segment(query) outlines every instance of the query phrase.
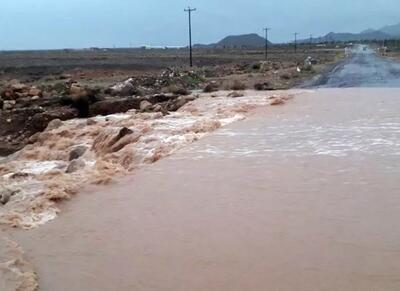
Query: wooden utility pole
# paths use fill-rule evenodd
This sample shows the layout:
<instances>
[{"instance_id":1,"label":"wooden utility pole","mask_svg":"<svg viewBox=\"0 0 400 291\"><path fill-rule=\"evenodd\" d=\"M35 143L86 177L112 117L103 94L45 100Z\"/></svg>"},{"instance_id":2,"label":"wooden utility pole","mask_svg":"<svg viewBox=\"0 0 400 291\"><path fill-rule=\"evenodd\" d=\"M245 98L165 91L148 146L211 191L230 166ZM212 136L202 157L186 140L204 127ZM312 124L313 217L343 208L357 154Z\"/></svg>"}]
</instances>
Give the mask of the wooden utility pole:
<instances>
[{"instance_id":1,"label":"wooden utility pole","mask_svg":"<svg viewBox=\"0 0 400 291\"><path fill-rule=\"evenodd\" d=\"M266 27L265 29L264 27L265 35L265 61L269 60L268 59L268 32L271 28Z\"/></svg>"},{"instance_id":2,"label":"wooden utility pole","mask_svg":"<svg viewBox=\"0 0 400 291\"><path fill-rule=\"evenodd\" d=\"M190 59L190 67L194 66L193 65L192 45L192 32L191 17L191 13L197 10L195 9L197 8L191 8L189 5L188 9L183 10L186 12L188 12L189 20L189 41Z\"/></svg>"},{"instance_id":3,"label":"wooden utility pole","mask_svg":"<svg viewBox=\"0 0 400 291\"><path fill-rule=\"evenodd\" d=\"M297 33L294 33L294 45L295 53L297 53L297 37L299 33L295 32Z\"/></svg>"}]
</instances>

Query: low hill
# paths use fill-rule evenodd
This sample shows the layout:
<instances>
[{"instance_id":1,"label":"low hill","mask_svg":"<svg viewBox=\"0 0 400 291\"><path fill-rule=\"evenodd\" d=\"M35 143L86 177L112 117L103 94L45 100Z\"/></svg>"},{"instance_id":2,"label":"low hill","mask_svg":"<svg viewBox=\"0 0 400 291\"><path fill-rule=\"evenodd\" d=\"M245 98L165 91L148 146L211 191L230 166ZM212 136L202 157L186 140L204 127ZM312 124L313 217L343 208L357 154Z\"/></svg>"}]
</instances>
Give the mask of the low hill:
<instances>
[{"instance_id":1,"label":"low hill","mask_svg":"<svg viewBox=\"0 0 400 291\"><path fill-rule=\"evenodd\" d=\"M399 24L391 25L383 27L380 29L378 30L393 37L400 37L400 22Z\"/></svg>"},{"instance_id":2,"label":"low hill","mask_svg":"<svg viewBox=\"0 0 400 291\"><path fill-rule=\"evenodd\" d=\"M210 45L199 44L195 44L194 47L199 48L260 48L265 46L265 38L262 37L257 34L253 33L255 34L234 35L228 36L223 39L217 43L209 44ZM267 42L271 45L273 44L269 42Z\"/></svg>"},{"instance_id":3,"label":"low hill","mask_svg":"<svg viewBox=\"0 0 400 291\"><path fill-rule=\"evenodd\" d=\"M382 40L389 39L392 37L391 36L387 34L380 31L365 31L367 32L359 33L334 33L332 32L323 37L329 41L352 41L373 40Z\"/></svg>"},{"instance_id":4,"label":"low hill","mask_svg":"<svg viewBox=\"0 0 400 291\"><path fill-rule=\"evenodd\" d=\"M235 35L229 36L225 38L216 44L215 45L216 47L233 48L255 48L264 47L265 45L265 38L262 37L257 34L253 34Z\"/></svg>"}]
</instances>

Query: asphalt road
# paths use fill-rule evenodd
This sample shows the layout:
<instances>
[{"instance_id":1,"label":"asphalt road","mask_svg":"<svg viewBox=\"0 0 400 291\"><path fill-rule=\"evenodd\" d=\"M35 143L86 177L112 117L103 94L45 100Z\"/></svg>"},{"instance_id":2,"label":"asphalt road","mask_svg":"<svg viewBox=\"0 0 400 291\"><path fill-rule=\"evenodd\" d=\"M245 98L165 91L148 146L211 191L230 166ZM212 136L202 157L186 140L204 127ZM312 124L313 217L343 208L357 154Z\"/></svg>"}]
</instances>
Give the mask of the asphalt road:
<instances>
[{"instance_id":1,"label":"asphalt road","mask_svg":"<svg viewBox=\"0 0 400 291\"><path fill-rule=\"evenodd\" d=\"M320 77L312 83L310 87L333 88L364 87L400 87L400 64L385 58L378 56L375 51L365 46L358 46L352 50L351 54L348 58L341 62L330 72Z\"/></svg>"}]
</instances>

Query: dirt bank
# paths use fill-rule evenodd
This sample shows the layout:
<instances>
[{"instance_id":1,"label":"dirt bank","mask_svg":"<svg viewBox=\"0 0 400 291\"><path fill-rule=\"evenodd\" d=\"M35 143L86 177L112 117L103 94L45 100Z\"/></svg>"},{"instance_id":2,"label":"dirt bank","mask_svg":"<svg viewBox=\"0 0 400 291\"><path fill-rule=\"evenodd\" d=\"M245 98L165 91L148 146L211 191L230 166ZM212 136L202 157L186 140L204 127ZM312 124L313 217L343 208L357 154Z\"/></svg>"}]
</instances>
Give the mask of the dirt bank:
<instances>
[{"instance_id":1,"label":"dirt bank","mask_svg":"<svg viewBox=\"0 0 400 291\"><path fill-rule=\"evenodd\" d=\"M340 50L318 50L304 51L294 54L290 48L271 48L269 62L261 62L263 51L231 50L196 50L195 57L199 60L198 67L192 69L185 67L186 55L185 50L151 50L63 51L21 52L9 52L0 54L0 155L7 155L20 149L28 143L31 136L44 130L50 121L55 119L68 120L75 118L126 112L131 109L162 112L175 111L185 103L177 99L193 91L240 90L246 89L273 90L290 88L318 74L341 56ZM312 66L305 65L305 58L312 56ZM144 106L140 106L142 100L150 102L152 106ZM164 69L169 66L174 69Z\"/></svg>"}]
</instances>

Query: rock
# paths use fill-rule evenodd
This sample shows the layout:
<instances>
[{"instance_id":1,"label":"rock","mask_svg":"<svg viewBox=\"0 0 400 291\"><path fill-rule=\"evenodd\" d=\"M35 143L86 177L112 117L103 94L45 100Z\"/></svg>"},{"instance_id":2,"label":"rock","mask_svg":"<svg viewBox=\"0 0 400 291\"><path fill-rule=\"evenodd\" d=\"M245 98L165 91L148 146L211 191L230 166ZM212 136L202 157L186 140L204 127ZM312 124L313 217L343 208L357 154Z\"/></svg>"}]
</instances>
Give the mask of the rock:
<instances>
[{"instance_id":1,"label":"rock","mask_svg":"<svg viewBox=\"0 0 400 291\"><path fill-rule=\"evenodd\" d=\"M55 120L51 120L48 124L48 127L47 125L46 131L50 131L58 128L62 126L63 123L62 122L60 119L53 119Z\"/></svg>"},{"instance_id":2,"label":"rock","mask_svg":"<svg viewBox=\"0 0 400 291\"><path fill-rule=\"evenodd\" d=\"M9 191L7 192L0 193L0 203L4 205L8 203L11 197L11 192Z\"/></svg>"},{"instance_id":3,"label":"rock","mask_svg":"<svg viewBox=\"0 0 400 291\"><path fill-rule=\"evenodd\" d=\"M33 115L31 122L32 128L34 132L41 131L42 131L47 128L47 127L50 122L51 121L55 119L66 120L72 119L78 117L78 113L75 109L66 107L61 107L56 109L55 109Z\"/></svg>"},{"instance_id":4,"label":"rock","mask_svg":"<svg viewBox=\"0 0 400 291\"><path fill-rule=\"evenodd\" d=\"M97 136L94 141L92 146L92 150L97 154L105 154L115 152L117 152L123 148L127 145L135 142L141 137L142 133L139 132L135 135L133 135L133 131L128 128L124 127L118 131L118 133L115 132L115 129L106 129Z\"/></svg>"},{"instance_id":5,"label":"rock","mask_svg":"<svg viewBox=\"0 0 400 291\"><path fill-rule=\"evenodd\" d=\"M85 154L85 152L89 149L85 146L77 146L70 152L69 157L69 161L72 161L78 159Z\"/></svg>"},{"instance_id":6,"label":"rock","mask_svg":"<svg viewBox=\"0 0 400 291\"><path fill-rule=\"evenodd\" d=\"M98 124L97 123L97 121L93 119L88 119L86 122L87 125L90 126Z\"/></svg>"},{"instance_id":7,"label":"rock","mask_svg":"<svg viewBox=\"0 0 400 291\"><path fill-rule=\"evenodd\" d=\"M21 83L17 81L17 82L11 84L10 87L13 91L17 92L21 92L27 90L27 86L26 85Z\"/></svg>"},{"instance_id":8,"label":"rock","mask_svg":"<svg viewBox=\"0 0 400 291\"><path fill-rule=\"evenodd\" d=\"M104 115L102 116L118 113L123 113L128 111L132 109L140 109L140 103L145 99L142 97L126 97L128 98L109 99L102 101L97 102L91 105L90 110L90 116Z\"/></svg>"},{"instance_id":9,"label":"rock","mask_svg":"<svg viewBox=\"0 0 400 291\"><path fill-rule=\"evenodd\" d=\"M12 190L8 188L2 187L0 189L0 203L4 205L8 203L12 196L19 192L18 190Z\"/></svg>"},{"instance_id":10,"label":"rock","mask_svg":"<svg viewBox=\"0 0 400 291\"><path fill-rule=\"evenodd\" d=\"M14 100L5 100L3 103L3 110L9 110L13 109L16 103L16 101Z\"/></svg>"},{"instance_id":11,"label":"rock","mask_svg":"<svg viewBox=\"0 0 400 291\"><path fill-rule=\"evenodd\" d=\"M28 92L28 96L32 97L36 97L34 96L38 97L42 95L42 91L39 89L35 87L31 87L33 88L30 88Z\"/></svg>"},{"instance_id":12,"label":"rock","mask_svg":"<svg viewBox=\"0 0 400 291\"><path fill-rule=\"evenodd\" d=\"M1 97L0 99L0 109L2 109L4 104L4 101Z\"/></svg>"},{"instance_id":13,"label":"rock","mask_svg":"<svg viewBox=\"0 0 400 291\"><path fill-rule=\"evenodd\" d=\"M134 85L132 84L133 80L133 78L131 78L121 83L117 84L110 88L111 89L111 93L116 96L130 96L135 95L136 91L136 89Z\"/></svg>"},{"instance_id":14,"label":"rock","mask_svg":"<svg viewBox=\"0 0 400 291\"><path fill-rule=\"evenodd\" d=\"M173 94L156 94L149 97L148 96L148 101L153 104L155 104L169 101L170 100L179 97Z\"/></svg>"},{"instance_id":15,"label":"rock","mask_svg":"<svg viewBox=\"0 0 400 291\"><path fill-rule=\"evenodd\" d=\"M153 109L154 112L160 112L164 109L163 108L160 104L156 104Z\"/></svg>"},{"instance_id":16,"label":"rock","mask_svg":"<svg viewBox=\"0 0 400 291\"><path fill-rule=\"evenodd\" d=\"M265 82L263 83L256 83L254 86L255 90L261 91L268 90L272 90L274 89L269 82Z\"/></svg>"},{"instance_id":17,"label":"rock","mask_svg":"<svg viewBox=\"0 0 400 291\"><path fill-rule=\"evenodd\" d=\"M72 106L78 110L78 117L83 118L85 118L89 116L89 100L87 96L82 95L80 96L77 95L72 97ZM88 92L84 93L87 94L87 93Z\"/></svg>"},{"instance_id":18,"label":"rock","mask_svg":"<svg viewBox=\"0 0 400 291\"><path fill-rule=\"evenodd\" d=\"M171 100L167 103L166 108L169 111L176 111L182 107L189 102L193 100L193 97L187 96L180 96L180 97L174 100Z\"/></svg>"},{"instance_id":19,"label":"rock","mask_svg":"<svg viewBox=\"0 0 400 291\"><path fill-rule=\"evenodd\" d=\"M279 97L274 97L276 98L272 98L270 104L270 105L274 106L278 105L282 105L285 104L285 100L283 98Z\"/></svg>"},{"instance_id":20,"label":"rock","mask_svg":"<svg viewBox=\"0 0 400 291\"><path fill-rule=\"evenodd\" d=\"M140 102L140 110L143 111L149 111L151 110L153 106L152 103L148 102L150 101L144 100Z\"/></svg>"},{"instance_id":21,"label":"rock","mask_svg":"<svg viewBox=\"0 0 400 291\"><path fill-rule=\"evenodd\" d=\"M76 160L72 160L68 167L67 166L66 173L72 174L70 173L74 173L82 169L86 166L86 163L81 159L74 159Z\"/></svg>"},{"instance_id":22,"label":"rock","mask_svg":"<svg viewBox=\"0 0 400 291\"><path fill-rule=\"evenodd\" d=\"M188 89L183 86L175 85L171 85L165 88L165 90L169 93L171 93L177 95L183 95L185 96L191 94L191 93Z\"/></svg>"},{"instance_id":23,"label":"rock","mask_svg":"<svg viewBox=\"0 0 400 291\"><path fill-rule=\"evenodd\" d=\"M227 97L236 98L243 97L244 95L243 93L235 91L232 92L227 95Z\"/></svg>"},{"instance_id":24,"label":"rock","mask_svg":"<svg viewBox=\"0 0 400 291\"><path fill-rule=\"evenodd\" d=\"M207 93L211 93L212 92L218 91L218 84L214 81L213 81L209 83L204 87L203 92Z\"/></svg>"},{"instance_id":25,"label":"rock","mask_svg":"<svg viewBox=\"0 0 400 291\"><path fill-rule=\"evenodd\" d=\"M32 101L36 101L40 99L40 97L36 95L36 96L31 97L30 101L31 100Z\"/></svg>"},{"instance_id":26,"label":"rock","mask_svg":"<svg viewBox=\"0 0 400 291\"><path fill-rule=\"evenodd\" d=\"M73 83L70 88L69 91L69 92L72 97L76 97L80 98L84 97L88 97L88 93L86 89L80 86L79 84Z\"/></svg>"}]
</instances>

